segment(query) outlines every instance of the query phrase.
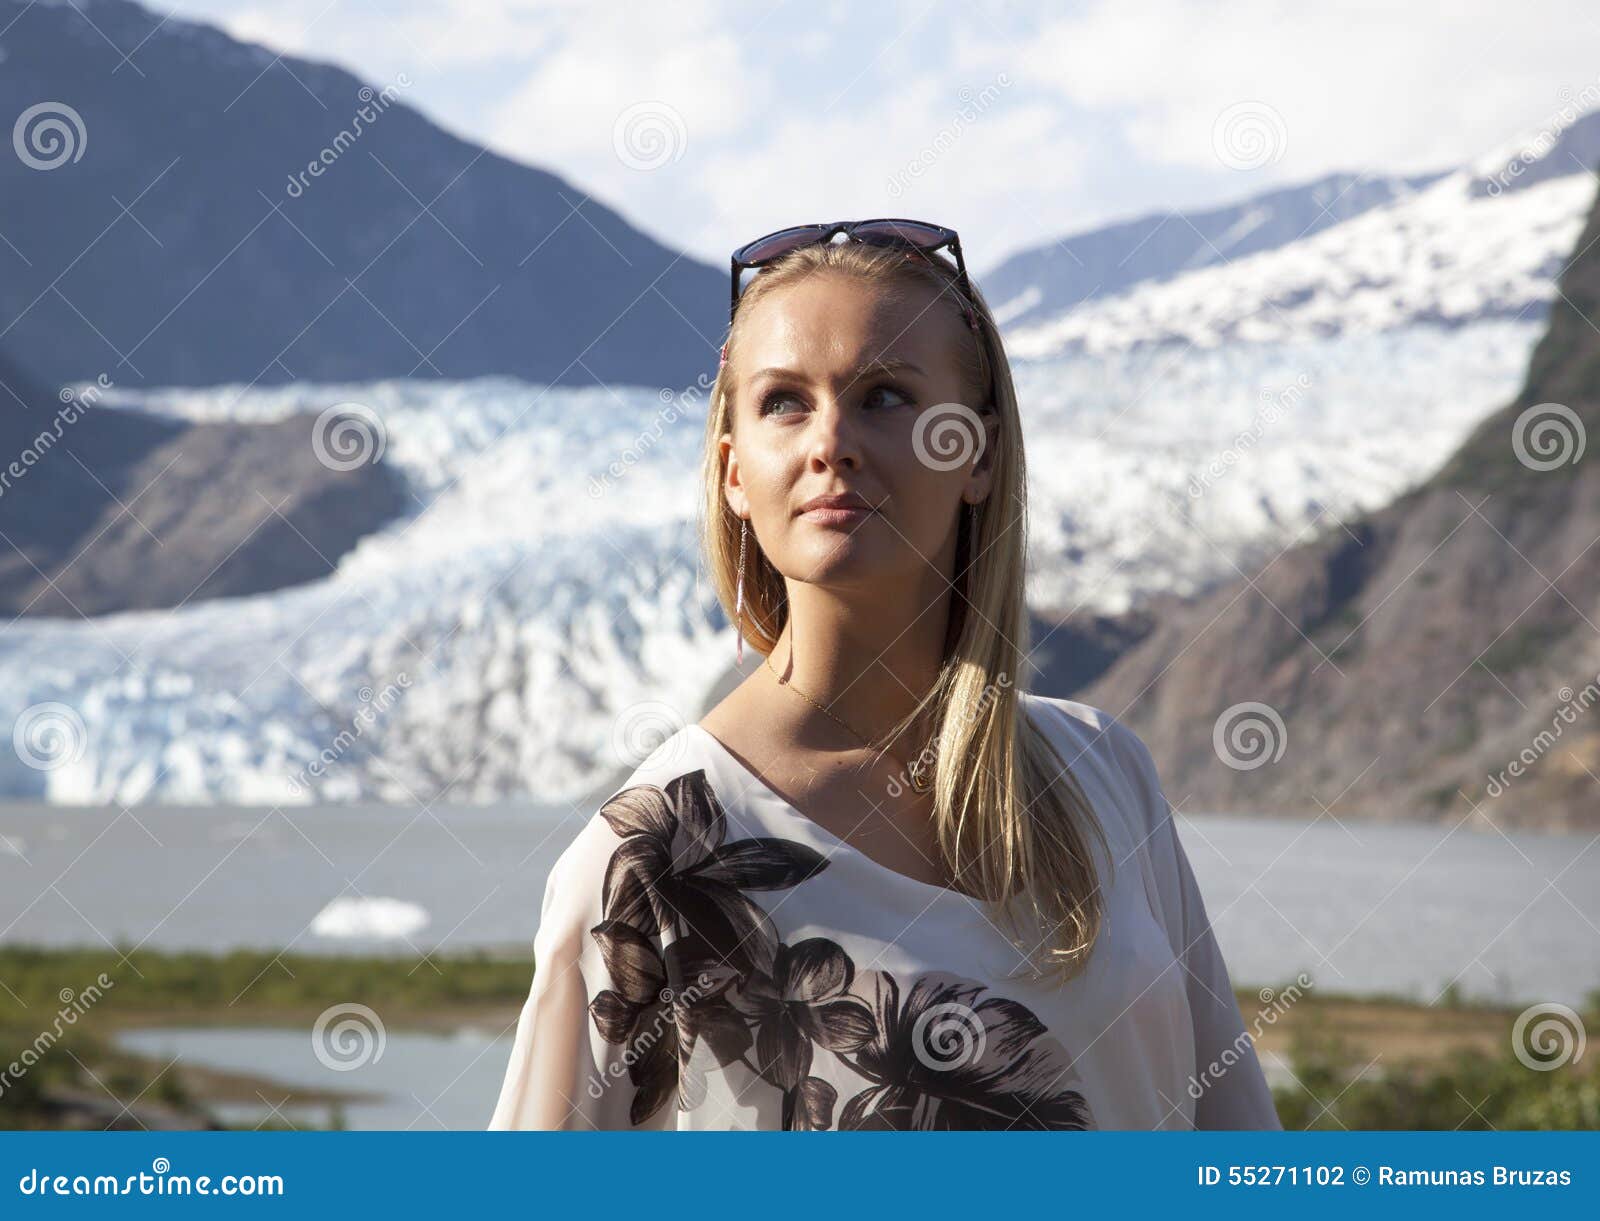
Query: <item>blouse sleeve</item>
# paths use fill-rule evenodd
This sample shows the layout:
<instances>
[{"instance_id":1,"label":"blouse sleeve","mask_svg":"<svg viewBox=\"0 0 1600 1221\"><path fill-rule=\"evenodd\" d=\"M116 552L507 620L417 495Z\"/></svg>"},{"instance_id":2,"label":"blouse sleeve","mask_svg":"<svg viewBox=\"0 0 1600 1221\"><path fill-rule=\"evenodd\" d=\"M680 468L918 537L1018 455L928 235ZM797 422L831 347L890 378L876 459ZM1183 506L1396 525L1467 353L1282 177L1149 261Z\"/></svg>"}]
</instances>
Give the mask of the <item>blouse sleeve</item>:
<instances>
[{"instance_id":1,"label":"blouse sleeve","mask_svg":"<svg viewBox=\"0 0 1600 1221\"><path fill-rule=\"evenodd\" d=\"M1201 1091L1195 1105L1195 1126L1200 1129L1252 1129L1281 1130L1281 1122L1251 1039L1245 1028L1228 972L1148 748L1134 732L1113 721L1124 750L1131 756L1132 771L1150 819L1147 847L1156 870L1166 926L1176 954L1186 974L1186 988L1193 1020L1196 1081Z\"/></svg>"},{"instance_id":2,"label":"blouse sleeve","mask_svg":"<svg viewBox=\"0 0 1600 1221\"><path fill-rule=\"evenodd\" d=\"M661 1067L658 1056L623 1046L617 1012L638 1016L628 996L650 982L647 973L633 971L631 961L660 955L643 936L629 934L639 945L623 944L604 920L601 898L608 855L596 853L596 835L618 842L601 824L590 824L556 862L546 882L533 948L534 970L531 986L518 1020L510 1058L488 1130L639 1130L672 1127L677 1113L669 1098L647 1115L637 1115L638 1083L644 1070ZM665 1088L649 1091L659 1099Z\"/></svg>"}]
</instances>

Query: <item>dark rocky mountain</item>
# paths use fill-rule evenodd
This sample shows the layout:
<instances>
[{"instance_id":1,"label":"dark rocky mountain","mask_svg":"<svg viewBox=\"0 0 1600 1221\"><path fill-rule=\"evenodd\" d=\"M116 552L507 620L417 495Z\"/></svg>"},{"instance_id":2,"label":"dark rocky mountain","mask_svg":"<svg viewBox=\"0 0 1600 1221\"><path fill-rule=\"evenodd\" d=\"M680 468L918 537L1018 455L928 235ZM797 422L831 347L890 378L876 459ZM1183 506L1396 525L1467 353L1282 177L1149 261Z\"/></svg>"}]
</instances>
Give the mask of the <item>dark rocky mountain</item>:
<instances>
[{"instance_id":1,"label":"dark rocky mountain","mask_svg":"<svg viewBox=\"0 0 1600 1221\"><path fill-rule=\"evenodd\" d=\"M83 0L69 5L0 0L0 108L8 127L39 107L15 132L24 155L0 156L0 343L48 386L108 374L119 386L509 375L555 384L686 385L714 362L725 319L725 274L661 246L557 176L486 151L439 128L415 110L404 82L362 82L344 70L239 42L213 27L160 15L127 0Z\"/></svg>"},{"instance_id":2,"label":"dark rocky mountain","mask_svg":"<svg viewBox=\"0 0 1600 1221\"><path fill-rule=\"evenodd\" d=\"M1168 797L1180 809L1491 820L1494 824L1600 829L1600 465L1594 452L1600 440L1600 209L1594 210L1559 281L1560 291L1517 398L1483 422L1432 479L1379 511L1337 524L1179 609L1164 608L1155 626L1096 680L1073 693L1118 715L1146 738L1161 768ZM1252 744L1247 726L1252 716L1267 736Z\"/></svg>"},{"instance_id":3,"label":"dark rocky mountain","mask_svg":"<svg viewBox=\"0 0 1600 1221\"><path fill-rule=\"evenodd\" d=\"M352 451L324 444L336 464L320 462L313 440L314 417L296 416L269 424L187 423L113 405L114 390L95 400L85 395L68 405L0 357L0 610L7 615L79 616L119 610L175 606L193 599L256 593L323 577L359 538L405 510L405 492L381 458L338 470Z\"/></svg>"}]
</instances>

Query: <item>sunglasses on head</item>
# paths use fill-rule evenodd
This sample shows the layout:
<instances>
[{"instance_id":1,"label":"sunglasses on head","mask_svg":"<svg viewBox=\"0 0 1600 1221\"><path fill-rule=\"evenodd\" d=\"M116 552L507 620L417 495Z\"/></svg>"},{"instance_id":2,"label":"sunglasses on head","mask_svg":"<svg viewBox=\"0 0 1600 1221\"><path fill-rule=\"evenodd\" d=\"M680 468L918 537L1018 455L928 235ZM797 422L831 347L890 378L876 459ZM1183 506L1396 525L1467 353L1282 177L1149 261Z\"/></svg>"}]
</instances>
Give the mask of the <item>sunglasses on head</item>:
<instances>
[{"instance_id":1,"label":"sunglasses on head","mask_svg":"<svg viewBox=\"0 0 1600 1221\"><path fill-rule=\"evenodd\" d=\"M780 230L743 245L733 252L731 260L732 283L731 288L730 321L736 311L742 291L741 276L744 271L761 268L802 247L829 243L840 233L848 240L883 247L901 247L928 257L947 247L952 253L969 325L976 329L977 322L969 304L972 294L957 233L952 229L928 222L896 218L880 218L860 221L803 225Z\"/></svg>"}]
</instances>

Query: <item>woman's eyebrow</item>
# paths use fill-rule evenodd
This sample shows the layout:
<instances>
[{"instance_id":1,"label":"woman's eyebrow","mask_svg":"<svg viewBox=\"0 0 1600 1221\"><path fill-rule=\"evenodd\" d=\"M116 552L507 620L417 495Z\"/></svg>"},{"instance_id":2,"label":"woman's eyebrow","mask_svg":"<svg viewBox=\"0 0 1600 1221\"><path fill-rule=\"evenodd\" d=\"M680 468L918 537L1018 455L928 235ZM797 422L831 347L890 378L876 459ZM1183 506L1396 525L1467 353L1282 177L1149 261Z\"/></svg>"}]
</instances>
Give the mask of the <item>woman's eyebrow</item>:
<instances>
[{"instance_id":1,"label":"woman's eyebrow","mask_svg":"<svg viewBox=\"0 0 1600 1221\"><path fill-rule=\"evenodd\" d=\"M897 357L877 357L862 363L851 377L857 380L875 373L885 373L908 372L921 375L925 371L912 361ZM751 382L767 377L788 378L803 378L804 374L792 369L774 366L761 369L751 375Z\"/></svg>"},{"instance_id":2,"label":"woman's eyebrow","mask_svg":"<svg viewBox=\"0 0 1600 1221\"><path fill-rule=\"evenodd\" d=\"M856 376L861 377L876 372L909 372L921 375L925 371L913 362L900 357L880 357L863 363L857 370Z\"/></svg>"}]
</instances>

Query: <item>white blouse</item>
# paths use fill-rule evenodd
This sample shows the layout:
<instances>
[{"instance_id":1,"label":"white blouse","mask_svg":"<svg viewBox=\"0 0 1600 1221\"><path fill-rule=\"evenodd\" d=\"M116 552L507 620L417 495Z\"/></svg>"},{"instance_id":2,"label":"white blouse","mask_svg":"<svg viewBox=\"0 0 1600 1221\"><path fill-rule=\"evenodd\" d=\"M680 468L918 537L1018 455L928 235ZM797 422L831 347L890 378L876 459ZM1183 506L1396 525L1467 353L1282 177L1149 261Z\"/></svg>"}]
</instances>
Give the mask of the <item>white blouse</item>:
<instances>
[{"instance_id":1,"label":"white blouse","mask_svg":"<svg viewBox=\"0 0 1600 1221\"><path fill-rule=\"evenodd\" d=\"M584 825L549 873L533 949L536 968L489 1129L1102 1129L1273 1128L1281 1127L1148 750L1134 732L1092 706L1022 692L1022 710L1043 726L1076 776L1104 829L1111 859L1090 836L1106 903L1101 935L1082 972L1065 984L1015 975L1026 962L981 901L898 873L871 859L790 806L702 727L690 724L662 743Z\"/></svg>"}]
</instances>

